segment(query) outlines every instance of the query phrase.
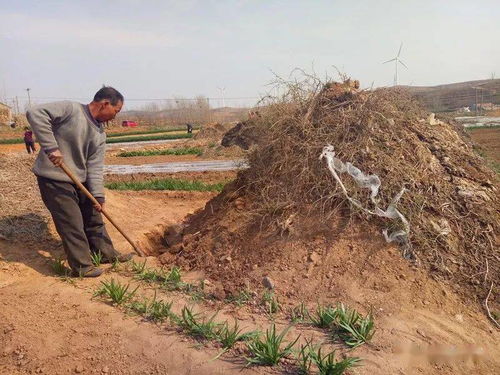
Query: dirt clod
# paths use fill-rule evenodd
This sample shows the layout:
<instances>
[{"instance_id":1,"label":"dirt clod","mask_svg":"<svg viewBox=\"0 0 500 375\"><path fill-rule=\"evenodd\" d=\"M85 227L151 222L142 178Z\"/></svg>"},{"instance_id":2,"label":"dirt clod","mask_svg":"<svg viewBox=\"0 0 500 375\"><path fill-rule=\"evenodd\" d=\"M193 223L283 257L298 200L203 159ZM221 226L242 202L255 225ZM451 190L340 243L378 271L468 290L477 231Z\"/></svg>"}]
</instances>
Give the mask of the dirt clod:
<instances>
[{"instance_id":1,"label":"dirt clod","mask_svg":"<svg viewBox=\"0 0 500 375\"><path fill-rule=\"evenodd\" d=\"M274 289L274 283L270 277L266 276L262 279L262 285L266 288L270 290Z\"/></svg>"}]
</instances>

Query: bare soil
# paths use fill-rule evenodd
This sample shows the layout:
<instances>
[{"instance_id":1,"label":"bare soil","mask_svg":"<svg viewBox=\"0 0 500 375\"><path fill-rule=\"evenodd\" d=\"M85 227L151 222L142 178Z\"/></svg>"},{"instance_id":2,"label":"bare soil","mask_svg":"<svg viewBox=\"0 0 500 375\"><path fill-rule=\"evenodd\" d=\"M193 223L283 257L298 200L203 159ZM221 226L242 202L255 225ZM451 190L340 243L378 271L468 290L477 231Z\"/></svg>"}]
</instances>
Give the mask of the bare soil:
<instances>
[{"instance_id":1,"label":"bare soil","mask_svg":"<svg viewBox=\"0 0 500 375\"><path fill-rule=\"evenodd\" d=\"M487 157L493 160L497 163L500 163L500 128L479 128L477 129L472 129L468 132L473 141L479 145L484 152Z\"/></svg>"}]
</instances>

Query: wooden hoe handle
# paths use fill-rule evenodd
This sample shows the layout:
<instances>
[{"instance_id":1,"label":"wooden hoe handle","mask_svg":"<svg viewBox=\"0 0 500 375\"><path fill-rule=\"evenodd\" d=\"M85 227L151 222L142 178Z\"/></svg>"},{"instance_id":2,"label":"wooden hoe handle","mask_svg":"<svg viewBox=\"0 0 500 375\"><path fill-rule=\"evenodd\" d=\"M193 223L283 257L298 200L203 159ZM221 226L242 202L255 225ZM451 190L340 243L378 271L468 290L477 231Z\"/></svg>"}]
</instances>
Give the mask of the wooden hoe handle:
<instances>
[{"instance_id":1,"label":"wooden hoe handle","mask_svg":"<svg viewBox=\"0 0 500 375\"><path fill-rule=\"evenodd\" d=\"M79 180L68 167L64 162L59 166L66 174L78 187L92 202L95 205L101 207L100 203L96 199ZM123 236L130 244L133 248L136 253L141 257L145 255L143 251L139 249L139 248L130 238L119 226L110 216L105 210L101 210L101 212L111 223Z\"/></svg>"}]
</instances>

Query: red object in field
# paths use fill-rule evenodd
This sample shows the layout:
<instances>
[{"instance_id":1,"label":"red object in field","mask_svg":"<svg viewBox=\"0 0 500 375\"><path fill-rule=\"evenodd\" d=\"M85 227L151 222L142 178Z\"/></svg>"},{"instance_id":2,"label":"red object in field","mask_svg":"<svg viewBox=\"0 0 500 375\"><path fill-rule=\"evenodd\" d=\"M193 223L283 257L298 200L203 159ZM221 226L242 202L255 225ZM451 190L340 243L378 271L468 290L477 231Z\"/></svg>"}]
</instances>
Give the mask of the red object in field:
<instances>
[{"instance_id":1,"label":"red object in field","mask_svg":"<svg viewBox=\"0 0 500 375\"><path fill-rule=\"evenodd\" d=\"M133 121L123 121L122 123L122 127L136 127L138 126L137 122Z\"/></svg>"}]
</instances>

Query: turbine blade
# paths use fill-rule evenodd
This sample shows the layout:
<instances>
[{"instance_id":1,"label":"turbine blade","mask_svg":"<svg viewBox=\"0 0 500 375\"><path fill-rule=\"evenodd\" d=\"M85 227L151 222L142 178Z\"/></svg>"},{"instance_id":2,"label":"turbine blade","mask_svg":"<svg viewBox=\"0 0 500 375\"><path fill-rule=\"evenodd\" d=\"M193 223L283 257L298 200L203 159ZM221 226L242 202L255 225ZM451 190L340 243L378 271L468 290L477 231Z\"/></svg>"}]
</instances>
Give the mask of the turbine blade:
<instances>
[{"instance_id":1,"label":"turbine blade","mask_svg":"<svg viewBox=\"0 0 500 375\"><path fill-rule=\"evenodd\" d=\"M400 63L406 68L408 69L408 67L400 60L398 60L399 62Z\"/></svg>"},{"instance_id":2,"label":"turbine blade","mask_svg":"<svg viewBox=\"0 0 500 375\"><path fill-rule=\"evenodd\" d=\"M399 57L401 52L403 43L401 41L401 44L398 52L397 57Z\"/></svg>"},{"instance_id":3,"label":"turbine blade","mask_svg":"<svg viewBox=\"0 0 500 375\"><path fill-rule=\"evenodd\" d=\"M383 64L397 60L395 59L397 58L393 58L393 59L383 62Z\"/></svg>"}]
</instances>

